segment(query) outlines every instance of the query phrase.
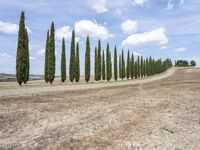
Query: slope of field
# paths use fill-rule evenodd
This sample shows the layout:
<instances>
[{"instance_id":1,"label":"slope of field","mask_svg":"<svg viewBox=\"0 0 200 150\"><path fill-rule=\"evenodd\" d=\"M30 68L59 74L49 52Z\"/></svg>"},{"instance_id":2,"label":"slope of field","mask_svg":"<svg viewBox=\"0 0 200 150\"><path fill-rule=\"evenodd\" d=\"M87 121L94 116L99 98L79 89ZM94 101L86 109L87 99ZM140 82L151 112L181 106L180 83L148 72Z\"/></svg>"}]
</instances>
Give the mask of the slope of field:
<instances>
[{"instance_id":1,"label":"slope of field","mask_svg":"<svg viewBox=\"0 0 200 150\"><path fill-rule=\"evenodd\" d=\"M172 69L165 73L148 79L132 81L115 82L107 83L97 83L69 85L59 85L51 86L39 85L19 87L15 85L13 88L9 86L4 89L2 84L0 95L0 149L81 149L112 149L116 150L127 149L134 149L139 150L148 149L152 150L156 149L163 150L168 149L173 150L178 149L196 150L200 149L200 75L200 69L188 68L183 68L179 69Z\"/></svg>"}]
</instances>

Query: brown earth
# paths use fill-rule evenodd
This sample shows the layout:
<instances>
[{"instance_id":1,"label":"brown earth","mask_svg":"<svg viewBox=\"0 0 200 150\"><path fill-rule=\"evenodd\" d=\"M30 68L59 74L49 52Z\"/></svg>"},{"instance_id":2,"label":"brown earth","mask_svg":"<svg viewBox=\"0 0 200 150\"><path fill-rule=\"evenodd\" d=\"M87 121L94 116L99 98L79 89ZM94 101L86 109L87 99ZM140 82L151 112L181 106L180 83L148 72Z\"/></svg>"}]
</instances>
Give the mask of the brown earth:
<instances>
[{"instance_id":1,"label":"brown earth","mask_svg":"<svg viewBox=\"0 0 200 150\"><path fill-rule=\"evenodd\" d=\"M47 86L43 84L39 85L30 83L26 86L19 87L14 83L5 83L0 85L0 149L68 149L110 149L119 150L123 149L144 150L152 150L156 149L161 150L200 150L200 69L188 68L182 68L180 69L171 69L164 73L147 79L105 83L73 84Z\"/></svg>"}]
</instances>

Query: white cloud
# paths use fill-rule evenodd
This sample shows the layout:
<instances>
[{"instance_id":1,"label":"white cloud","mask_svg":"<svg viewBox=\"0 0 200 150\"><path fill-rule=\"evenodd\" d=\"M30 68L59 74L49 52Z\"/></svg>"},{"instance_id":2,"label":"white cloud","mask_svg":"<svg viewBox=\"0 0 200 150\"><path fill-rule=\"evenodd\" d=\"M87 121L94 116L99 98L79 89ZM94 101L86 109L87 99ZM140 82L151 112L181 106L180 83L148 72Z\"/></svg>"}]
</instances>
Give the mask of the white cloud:
<instances>
[{"instance_id":1,"label":"white cloud","mask_svg":"<svg viewBox=\"0 0 200 150\"><path fill-rule=\"evenodd\" d=\"M133 47L138 45L153 44L162 45L168 43L168 40L165 34L165 29L163 28L160 28L156 29L150 32L146 32L139 34L133 34L129 36L124 40L123 39L122 45L126 47Z\"/></svg>"},{"instance_id":2,"label":"white cloud","mask_svg":"<svg viewBox=\"0 0 200 150\"><path fill-rule=\"evenodd\" d=\"M167 9L170 10L174 8L175 4L174 5L173 0L169 0L168 2Z\"/></svg>"},{"instance_id":3,"label":"white cloud","mask_svg":"<svg viewBox=\"0 0 200 150\"><path fill-rule=\"evenodd\" d=\"M83 37L86 37L88 35L91 37L102 38L100 39L105 40L109 38L109 37L113 37L113 35L109 33L108 29L105 27L99 24L98 24L95 22L88 20L82 20L80 21L75 23L75 30L77 34Z\"/></svg>"},{"instance_id":4,"label":"white cloud","mask_svg":"<svg viewBox=\"0 0 200 150\"><path fill-rule=\"evenodd\" d=\"M187 50L187 48L181 47L182 48L178 48L173 51L175 52L182 52Z\"/></svg>"},{"instance_id":5,"label":"white cloud","mask_svg":"<svg viewBox=\"0 0 200 150\"><path fill-rule=\"evenodd\" d=\"M1 21L0 22L0 32L2 32L8 34L17 34L18 32L19 27L18 24L14 24ZM31 30L27 27L26 27L29 33L31 33Z\"/></svg>"},{"instance_id":6,"label":"white cloud","mask_svg":"<svg viewBox=\"0 0 200 150\"><path fill-rule=\"evenodd\" d=\"M161 50L167 49L167 47L165 46L160 47Z\"/></svg>"},{"instance_id":7,"label":"white cloud","mask_svg":"<svg viewBox=\"0 0 200 150\"><path fill-rule=\"evenodd\" d=\"M106 0L89 0L89 4L91 5L92 9L96 10L97 13L103 13L109 10L106 8Z\"/></svg>"},{"instance_id":8,"label":"white cloud","mask_svg":"<svg viewBox=\"0 0 200 150\"><path fill-rule=\"evenodd\" d=\"M137 52L133 51L134 56L141 56L143 55Z\"/></svg>"},{"instance_id":9,"label":"white cloud","mask_svg":"<svg viewBox=\"0 0 200 150\"><path fill-rule=\"evenodd\" d=\"M13 56L8 54L4 52L5 53L0 53L0 58L12 58Z\"/></svg>"},{"instance_id":10,"label":"white cloud","mask_svg":"<svg viewBox=\"0 0 200 150\"><path fill-rule=\"evenodd\" d=\"M122 9L121 11L118 7L116 10L116 13L119 15L123 14L122 13Z\"/></svg>"},{"instance_id":11,"label":"white cloud","mask_svg":"<svg viewBox=\"0 0 200 150\"><path fill-rule=\"evenodd\" d=\"M37 60L37 58L35 57L30 57L30 60Z\"/></svg>"},{"instance_id":12,"label":"white cloud","mask_svg":"<svg viewBox=\"0 0 200 150\"><path fill-rule=\"evenodd\" d=\"M62 40L63 36L65 39L66 40L70 40L71 36L72 32L71 34L72 30L69 26L63 26L63 27L56 29L55 36L57 41L58 40Z\"/></svg>"},{"instance_id":13,"label":"white cloud","mask_svg":"<svg viewBox=\"0 0 200 150\"><path fill-rule=\"evenodd\" d=\"M138 27L138 21L136 20L130 20L130 19L126 21L121 24L121 27L124 33L130 34L136 32Z\"/></svg>"},{"instance_id":14,"label":"white cloud","mask_svg":"<svg viewBox=\"0 0 200 150\"><path fill-rule=\"evenodd\" d=\"M147 0L133 0L133 3L131 4L136 5L143 6L145 2L149 1Z\"/></svg>"},{"instance_id":15,"label":"white cloud","mask_svg":"<svg viewBox=\"0 0 200 150\"><path fill-rule=\"evenodd\" d=\"M39 56L44 56L45 52L45 49L41 49L39 50L35 53Z\"/></svg>"}]
</instances>

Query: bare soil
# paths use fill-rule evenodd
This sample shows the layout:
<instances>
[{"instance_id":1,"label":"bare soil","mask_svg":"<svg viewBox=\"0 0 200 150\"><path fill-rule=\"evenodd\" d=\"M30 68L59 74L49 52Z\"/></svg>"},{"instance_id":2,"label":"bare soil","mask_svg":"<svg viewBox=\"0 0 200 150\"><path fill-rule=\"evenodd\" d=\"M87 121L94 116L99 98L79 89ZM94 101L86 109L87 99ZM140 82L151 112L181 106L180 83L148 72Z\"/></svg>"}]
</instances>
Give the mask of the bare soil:
<instances>
[{"instance_id":1,"label":"bare soil","mask_svg":"<svg viewBox=\"0 0 200 150\"><path fill-rule=\"evenodd\" d=\"M0 84L0 149L52 149L56 149L60 150L64 149L108 149L119 150L123 149L140 150L152 150L156 149L161 150L200 150L200 69L188 68L180 68L178 69L171 69L163 74L155 76L151 78L140 80L135 80L107 83L107 82L83 84L64 84L66 85L57 84L52 86L36 83L30 83L24 87L19 87L14 83L8 83Z\"/></svg>"}]
</instances>

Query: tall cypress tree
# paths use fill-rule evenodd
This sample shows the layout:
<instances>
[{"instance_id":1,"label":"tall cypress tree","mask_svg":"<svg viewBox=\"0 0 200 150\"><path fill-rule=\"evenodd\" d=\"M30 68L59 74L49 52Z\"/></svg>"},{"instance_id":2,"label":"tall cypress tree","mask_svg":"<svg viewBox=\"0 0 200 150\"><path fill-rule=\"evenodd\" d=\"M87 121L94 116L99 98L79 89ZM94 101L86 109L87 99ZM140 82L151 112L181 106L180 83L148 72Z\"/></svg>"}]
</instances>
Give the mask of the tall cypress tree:
<instances>
[{"instance_id":1,"label":"tall cypress tree","mask_svg":"<svg viewBox=\"0 0 200 150\"><path fill-rule=\"evenodd\" d=\"M109 81L112 77L112 63L111 52L110 50L109 57L110 66L109 71L110 69L109 76Z\"/></svg>"},{"instance_id":2,"label":"tall cypress tree","mask_svg":"<svg viewBox=\"0 0 200 150\"><path fill-rule=\"evenodd\" d=\"M135 70L134 75L135 73L135 79L139 78L138 77L138 68L137 59L135 62Z\"/></svg>"},{"instance_id":3,"label":"tall cypress tree","mask_svg":"<svg viewBox=\"0 0 200 150\"><path fill-rule=\"evenodd\" d=\"M110 67L110 62L111 64L110 59L110 54L109 43L107 43L106 54L106 77L108 82L110 79L110 70L111 72Z\"/></svg>"},{"instance_id":4,"label":"tall cypress tree","mask_svg":"<svg viewBox=\"0 0 200 150\"><path fill-rule=\"evenodd\" d=\"M105 80L105 61L104 50L102 50L102 79Z\"/></svg>"},{"instance_id":5,"label":"tall cypress tree","mask_svg":"<svg viewBox=\"0 0 200 150\"><path fill-rule=\"evenodd\" d=\"M26 74L25 75L24 84L26 84L29 79L29 69L30 65L29 58L29 42L28 33L27 29L25 29L25 33L26 39L25 37L26 41L26 49L25 53L26 51L25 57L26 55L26 62L27 62L26 66L27 64L26 69L26 73L25 71Z\"/></svg>"},{"instance_id":6,"label":"tall cypress tree","mask_svg":"<svg viewBox=\"0 0 200 150\"><path fill-rule=\"evenodd\" d=\"M140 64L141 76L142 78L143 76L143 68L144 70L143 65L143 56L141 56L140 62L141 60Z\"/></svg>"},{"instance_id":7,"label":"tall cypress tree","mask_svg":"<svg viewBox=\"0 0 200 150\"><path fill-rule=\"evenodd\" d=\"M143 75L145 78L146 74L146 62L144 57L143 62Z\"/></svg>"},{"instance_id":8,"label":"tall cypress tree","mask_svg":"<svg viewBox=\"0 0 200 150\"><path fill-rule=\"evenodd\" d=\"M25 84L28 80L29 72L29 58L28 39L28 35L27 31L25 27L25 14L23 10L21 13L21 14L19 26L18 37L17 51L16 58L16 76L18 84L21 85L23 81Z\"/></svg>"},{"instance_id":9,"label":"tall cypress tree","mask_svg":"<svg viewBox=\"0 0 200 150\"><path fill-rule=\"evenodd\" d=\"M90 78L90 45L89 36L87 36L86 45L85 60L85 78L86 82L88 82Z\"/></svg>"},{"instance_id":10,"label":"tall cypress tree","mask_svg":"<svg viewBox=\"0 0 200 150\"><path fill-rule=\"evenodd\" d=\"M117 80L118 78L118 73L117 60L117 49L115 45L114 54L114 79Z\"/></svg>"},{"instance_id":11,"label":"tall cypress tree","mask_svg":"<svg viewBox=\"0 0 200 150\"><path fill-rule=\"evenodd\" d=\"M124 54L124 50L122 50L122 81L125 77L126 72L125 74L126 71L125 66Z\"/></svg>"},{"instance_id":12,"label":"tall cypress tree","mask_svg":"<svg viewBox=\"0 0 200 150\"><path fill-rule=\"evenodd\" d=\"M50 81L51 85L54 80L55 76L55 31L54 24L53 21L51 25L51 29L48 45L48 52L49 50L48 59L48 65L49 63L48 71L49 83Z\"/></svg>"},{"instance_id":13,"label":"tall cypress tree","mask_svg":"<svg viewBox=\"0 0 200 150\"><path fill-rule=\"evenodd\" d=\"M149 76L149 61L147 56L146 61L146 76Z\"/></svg>"},{"instance_id":14,"label":"tall cypress tree","mask_svg":"<svg viewBox=\"0 0 200 150\"><path fill-rule=\"evenodd\" d=\"M69 74L70 81L73 82L75 78L75 32L73 29L72 33L71 42L71 46L70 59Z\"/></svg>"},{"instance_id":15,"label":"tall cypress tree","mask_svg":"<svg viewBox=\"0 0 200 150\"><path fill-rule=\"evenodd\" d=\"M80 78L80 67L79 54L79 44L77 41L76 48L76 52L75 56L76 54L75 61L75 81L78 82L79 82Z\"/></svg>"},{"instance_id":16,"label":"tall cypress tree","mask_svg":"<svg viewBox=\"0 0 200 150\"><path fill-rule=\"evenodd\" d=\"M94 65L94 70L95 74L94 72L95 80L98 81L99 77L99 76L98 72L99 74L98 69L99 69L98 66L99 68L98 63L98 54L96 46L95 49L95 54L94 58L95 56L94 60L95 64Z\"/></svg>"},{"instance_id":17,"label":"tall cypress tree","mask_svg":"<svg viewBox=\"0 0 200 150\"><path fill-rule=\"evenodd\" d=\"M137 72L137 76L140 77L140 57L138 55L137 62L137 66L138 64L137 69L138 69Z\"/></svg>"},{"instance_id":18,"label":"tall cypress tree","mask_svg":"<svg viewBox=\"0 0 200 150\"><path fill-rule=\"evenodd\" d=\"M45 82L48 83L49 82L48 71L48 67L49 69L48 64L49 66L48 61L48 52L49 54L48 49L49 35L49 29L47 32L46 44L45 51L45 63L44 76Z\"/></svg>"},{"instance_id":19,"label":"tall cypress tree","mask_svg":"<svg viewBox=\"0 0 200 150\"><path fill-rule=\"evenodd\" d=\"M121 55L119 55L119 78L122 79L122 62Z\"/></svg>"},{"instance_id":20,"label":"tall cypress tree","mask_svg":"<svg viewBox=\"0 0 200 150\"><path fill-rule=\"evenodd\" d=\"M130 76L130 53L128 49L127 60L127 67L126 72L127 70L126 76L128 80Z\"/></svg>"},{"instance_id":21,"label":"tall cypress tree","mask_svg":"<svg viewBox=\"0 0 200 150\"><path fill-rule=\"evenodd\" d=\"M65 47L65 40L63 37L62 43L62 47L61 60L61 81L64 82L65 82L66 78L66 60Z\"/></svg>"},{"instance_id":22,"label":"tall cypress tree","mask_svg":"<svg viewBox=\"0 0 200 150\"><path fill-rule=\"evenodd\" d=\"M134 77L134 73L135 71L134 68L135 70L134 65L135 65L134 56L132 52L131 61L131 79L135 78Z\"/></svg>"},{"instance_id":23,"label":"tall cypress tree","mask_svg":"<svg viewBox=\"0 0 200 150\"><path fill-rule=\"evenodd\" d=\"M98 80L101 80L101 42L99 38L98 45Z\"/></svg>"}]
</instances>

